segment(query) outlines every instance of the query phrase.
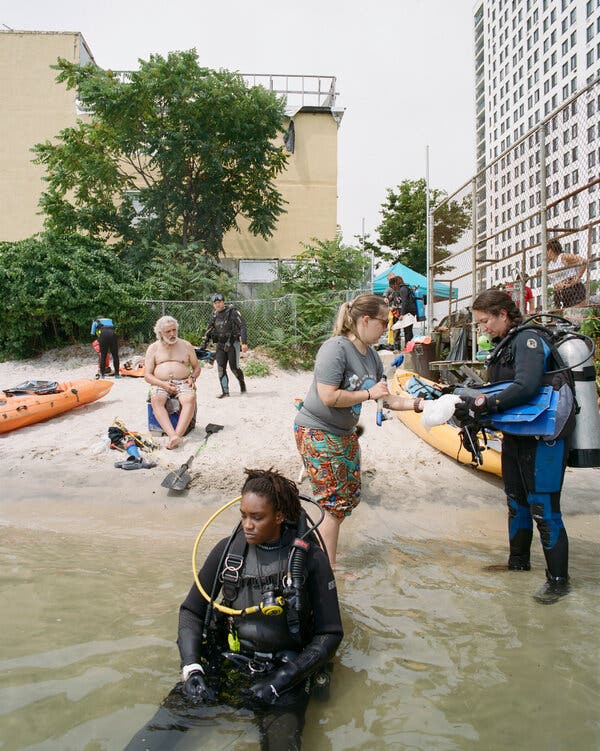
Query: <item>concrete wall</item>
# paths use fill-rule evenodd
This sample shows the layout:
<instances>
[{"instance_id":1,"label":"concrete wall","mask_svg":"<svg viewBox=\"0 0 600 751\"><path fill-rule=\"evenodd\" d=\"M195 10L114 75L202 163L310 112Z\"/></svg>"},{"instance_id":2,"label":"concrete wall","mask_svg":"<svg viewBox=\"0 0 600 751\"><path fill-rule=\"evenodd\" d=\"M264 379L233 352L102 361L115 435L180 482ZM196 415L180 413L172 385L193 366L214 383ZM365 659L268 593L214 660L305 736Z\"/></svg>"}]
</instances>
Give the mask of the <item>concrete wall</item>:
<instances>
[{"instance_id":1,"label":"concrete wall","mask_svg":"<svg viewBox=\"0 0 600 751\"><path fill-rule=\"evenodd\" d=\"M43 221L39 213L38 202L42 187L43 168L33 164L31 148L37 143L49 139L63 128L74 125L76 121L75 91L67 92L66 87L55 83L57 72L49 67L60 57L76 62L80 60L82 51L87 60L82 36L76 32L70 33L1 31L0 39L0 241L11 241L23 239L41 230Z\"/></svg>"},{"instance_id":2,"label":"concrete wall","mask_svg":"<svg viewBox=\"0 0 600 751\"><path fill-rule=\"evenodd\" d=\"M225 236L224 245L227 258L259 259L264 258L284 259L292 257L303 251L301 243L308 242L314 237L324 240L334 238L337 227L337 124L329 111L316 112L300 112L294 116L295 136L295 152L289 155L288 168L278 177L277 186L285 200L287 213L280 218L277 231L272 238L266 241L243 231L244 223L239 221L241 232L230 232Z\"/></svg>"}]
</instances>

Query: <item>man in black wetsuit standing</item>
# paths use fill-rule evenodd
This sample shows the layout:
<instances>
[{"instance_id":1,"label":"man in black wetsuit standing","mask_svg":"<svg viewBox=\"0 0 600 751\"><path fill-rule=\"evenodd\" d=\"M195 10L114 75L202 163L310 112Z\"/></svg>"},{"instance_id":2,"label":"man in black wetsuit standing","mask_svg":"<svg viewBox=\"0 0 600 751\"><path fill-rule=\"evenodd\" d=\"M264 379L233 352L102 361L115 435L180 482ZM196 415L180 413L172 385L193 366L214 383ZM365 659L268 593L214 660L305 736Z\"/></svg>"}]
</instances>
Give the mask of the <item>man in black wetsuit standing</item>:
<instances>
[{"instance_id":1,"label":"man in black wetsuit standing","mask_svg":"<svg viewBox=\"0 0 600 751\"><path fill-rule=\"evenodd\" d=\"M240 351L246 352L248 348L246 324L238 310L232 306L226 305L223 293L216 293L211 296L211 301L214 309L201 347L205 349L209 340L215 341L217 347L215 357L217 363L219 379L222 391L216 398L229 397L229 381L227 373L227 363L239 382L241 393L246 393L244 374L239 365Z\"/></svg>"}]
</instances>

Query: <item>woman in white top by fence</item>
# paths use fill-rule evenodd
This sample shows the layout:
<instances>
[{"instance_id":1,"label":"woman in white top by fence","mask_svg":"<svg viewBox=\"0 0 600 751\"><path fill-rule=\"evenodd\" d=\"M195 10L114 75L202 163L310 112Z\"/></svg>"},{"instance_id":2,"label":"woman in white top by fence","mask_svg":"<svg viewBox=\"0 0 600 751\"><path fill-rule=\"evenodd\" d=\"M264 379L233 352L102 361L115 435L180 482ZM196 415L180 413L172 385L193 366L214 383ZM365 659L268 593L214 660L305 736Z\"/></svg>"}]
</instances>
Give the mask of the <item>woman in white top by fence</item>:
<instances>
[{"instance_id":1,"label":"woman in white top by fence","mask_svg":"<svg viewBox=\"0 0 600 751\"><path fill-rule=\"evenodd\" d=\"M549 280L553 288L554 306L558 308L567 308L581 303L586 298L586 290L581 278L585 272L586 262L581 256L562 252L562 246L558 240L554 239L548 242L547 247Z\"/></svg>"}]
</instances>

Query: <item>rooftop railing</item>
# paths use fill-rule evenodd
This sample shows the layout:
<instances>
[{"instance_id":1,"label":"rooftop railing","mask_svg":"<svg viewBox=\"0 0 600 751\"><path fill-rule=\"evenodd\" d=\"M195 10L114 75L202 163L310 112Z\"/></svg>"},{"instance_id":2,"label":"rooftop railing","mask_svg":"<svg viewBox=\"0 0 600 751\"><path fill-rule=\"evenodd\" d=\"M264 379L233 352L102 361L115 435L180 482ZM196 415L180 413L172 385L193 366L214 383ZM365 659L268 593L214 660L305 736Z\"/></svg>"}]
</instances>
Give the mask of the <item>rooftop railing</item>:
<instances>
[{"instance_id":1,"label":"rooftop railing","mask_svg":"<svg viewBox=\"0 0 600 751\"><path fill-rule=\"evenodd\" d=\"M241 73L242 77L248 87L261 86L285 98L287 111L296 111L302 107L312 107L328 109L335 109L337 95L336 86L336 78L331 76L292 74L275 74ZM133 71L113 71L114 75L123 83L129 82ZM85 112L78 101L78 110L81 114Z\"/></svg>"}]
</instances>

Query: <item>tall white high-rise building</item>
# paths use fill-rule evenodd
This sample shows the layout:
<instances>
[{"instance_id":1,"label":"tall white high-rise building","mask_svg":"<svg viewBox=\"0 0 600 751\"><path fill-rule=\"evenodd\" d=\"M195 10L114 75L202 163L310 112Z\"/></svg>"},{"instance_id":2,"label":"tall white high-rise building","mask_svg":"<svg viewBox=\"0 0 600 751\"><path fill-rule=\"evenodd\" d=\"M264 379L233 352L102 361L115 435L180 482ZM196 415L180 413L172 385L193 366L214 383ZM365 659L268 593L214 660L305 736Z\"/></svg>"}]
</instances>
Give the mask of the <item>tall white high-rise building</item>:
<instances>
[{"instance_id":1,"label":"tall white high-rise building","mask_svg":"<svg viewBox=\"0 0 600 751\"><path fill-rule=\"evenodd\" d=\"M487 285L509 283L523 270L530 275L536 302L540 299L541 275L537 272L540 262L540 206L546 204L547 238L559 237L565 252L593 255L598 250L599 226L591 226L600 214L598 178L600 174L600 85L594 84L600 74L600 0L481 0L474 5L476 130L476 157L479 176L476 185L477 236L481 240L480 255L491 261L485 272ZM547 153L541 158L539 139L543 135ZM546 174L545 186L541 185L540 174ZM534 135L524 138L533 129Z\"/></svg>"}]
</instances>

